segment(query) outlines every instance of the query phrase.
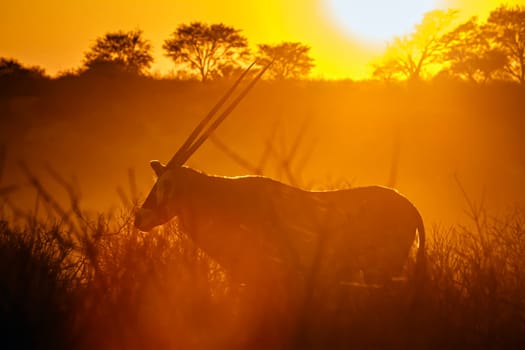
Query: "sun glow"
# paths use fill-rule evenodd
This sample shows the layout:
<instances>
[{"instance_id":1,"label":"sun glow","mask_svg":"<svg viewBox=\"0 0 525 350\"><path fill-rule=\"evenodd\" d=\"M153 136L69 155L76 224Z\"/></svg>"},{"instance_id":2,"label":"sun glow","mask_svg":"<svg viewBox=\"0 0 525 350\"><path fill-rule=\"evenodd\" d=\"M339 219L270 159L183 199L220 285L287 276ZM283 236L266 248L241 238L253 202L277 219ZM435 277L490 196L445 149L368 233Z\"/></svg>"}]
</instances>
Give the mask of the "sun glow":
<instances>
[{"instance_id":1,"label":"sun glow","mask_svg":"<svg viewBox=\"0 0 525 350\"><path fill-rule=\"evenodd\" d=\"M398 0L394 1L390 0L329 0L329 9L333 17L345 31L355 38L363 40L371 43L382 43L397 35L402 35L411 31L415 25L421 20L424 13L433 9L436 7L436 0Z\"/></svg>"}]
</instances>

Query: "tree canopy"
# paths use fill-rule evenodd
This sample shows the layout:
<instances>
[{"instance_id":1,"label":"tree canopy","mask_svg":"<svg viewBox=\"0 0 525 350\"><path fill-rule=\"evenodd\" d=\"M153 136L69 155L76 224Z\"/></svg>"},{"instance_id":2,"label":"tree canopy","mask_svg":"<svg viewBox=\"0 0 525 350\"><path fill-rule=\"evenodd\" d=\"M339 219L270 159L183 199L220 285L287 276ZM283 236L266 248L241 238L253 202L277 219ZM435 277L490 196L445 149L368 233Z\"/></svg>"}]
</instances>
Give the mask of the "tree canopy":
<instances>
[{"instance_id":1,"label":"tree canopy","mask_svg":"<svg viewBox=\"0 0 525 350\"><path fill-rule=\"evenodd\" d=\"M435 10L426 13L420 23L416 25L414 32L408 35L397 37L389 44L381 61L377 63L373 64L373 76L386 79L397 78L405 78L411 80L417 80L423 77L423 76L432 64L440 62L443 56L443 53L448 43L444 38L451 25L456 18L457 14L456 10Z\"/></svg>"},{"instance_id":2,"label":"tree canopy","mask_svg":"<svg viewBox=\"0 0 525 350\"><path fill-rule=\"evenodd\" d=\"M222 76L243 64L249 53L247 39L242 35L240 30L234 28L221 23L208 25L201 22L194 22L189 24L181 24L172 34L171 38L165 41L163 47L166 53L166 56L171 58L175 63L179 63L188 67L192 70L197 72L203 82L213 77Z\"/></svg>"},{"instance_id":3,"label":"tree canopy","mask_svg":"<svg viewBox=\"0 0 525 350\"><path fill-rule=\"evenodd\" d=\"M488 34L485 26L480 25L477 17L472 17L451 31L444 37L444 41L448 42L448 46L444 53L444 60L448 65L448 71L452 76L456 76L475 83L488 81L498 74L498 72L506 65L506 56L501 50L495 47Z\"/></svg>"},{"instance_id":4,"label":"tree canopy","mask_svg":"<svg viewBox=\"0 0 525 350\"><path fill-rule=\"evenodd\" d=\"M504 5L491 12L487 21L486 29L497 47L506 55L507 59L505 63L504 69L507 75L521 84L525 84L525 7L521 6L509 7Z\"/></svg>"},{"instance_id":5,"label":"tree canopy","mask_svg":"<svg viewBox=\"0 0 525 350\"><path fill-rule=\"evenodd\" d=\"M38 79L46 77L45 70L38 66L27 67L15 59L10 58L0 57L0 78L17 79Z\"/></svg>"},{"instance_id":6,"label":"tree canopy","mask_svg":"<svg viewBox=\"0 0 525 350\"><path fill-rule=\"evenodd\" d=\"M149 41L142 38L142 30L134 30L130 31L120 31L107 33L102 37L97 38L95 43L85 55L84 60L84 66L87 70L106 69L116 69L131 73L140 74L144 74L150 67L153 61L152 51L152 47Z\"/></svg>"},{"instance_id":7,"label":"tree canopy","mask_svg":"<svg viewBox=\"0 0 525 350\"><path fill-rule=\"evenodd\" d=\"M266 65L273 60L273 65L269 68L269 74L275 79L298 79L307 76L315 65L313 60L309 55L310 47L299 42L282 42L282 43L275 45L262 44L258 45L259 64Z\"/></svg>"}]
</instances>

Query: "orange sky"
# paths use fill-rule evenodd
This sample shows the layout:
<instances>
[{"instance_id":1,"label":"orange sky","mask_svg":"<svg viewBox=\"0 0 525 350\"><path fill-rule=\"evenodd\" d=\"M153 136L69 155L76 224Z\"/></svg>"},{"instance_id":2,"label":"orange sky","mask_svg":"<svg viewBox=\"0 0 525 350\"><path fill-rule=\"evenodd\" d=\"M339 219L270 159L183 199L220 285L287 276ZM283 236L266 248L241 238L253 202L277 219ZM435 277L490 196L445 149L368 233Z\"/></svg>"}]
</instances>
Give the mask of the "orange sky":
<instances>
[{"instance_id":1,"label":"orange sky","mask_svg":"<svg viewBox=\"0 0 525 350\"><path fill-rule=\"evenodd\" d=\"M369 73L367 64L381 53L382 45L370 45L344 31L327 7L330 0L266 0L261 2L244 0L151 0L147 1L113 0L56 0L41 1L32 0L12 1L2 4L0 15L0 56L16 58L25 64L43 66L50 74L79 66L85 52L96 38L109 31L121 30L142 29L145 37L153 43L156 62L152 70L163 73L173 69L173 64L163 56L161 45L179 24L197 20L210 23L222 22L243 30L252 46L261 43L277 43L281 41L300 41L312 47L311 54L315 58L317 67L313 74L313 78L363 78ZM436 6L460 8L465 16L475 14L483 16L501 3L525 5L525 0L435 0Z\"/></svg>"}]
</instances>

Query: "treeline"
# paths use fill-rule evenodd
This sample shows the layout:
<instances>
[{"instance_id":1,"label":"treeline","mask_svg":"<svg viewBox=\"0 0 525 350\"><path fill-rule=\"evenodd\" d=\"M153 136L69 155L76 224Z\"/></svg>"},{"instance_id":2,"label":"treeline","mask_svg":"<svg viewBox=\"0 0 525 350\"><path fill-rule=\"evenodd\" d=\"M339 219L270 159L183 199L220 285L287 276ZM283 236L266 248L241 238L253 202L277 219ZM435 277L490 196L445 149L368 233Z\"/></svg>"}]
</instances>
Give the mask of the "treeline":
<instances>
[{"instance_id":1,"label":"treeline","mask_svg":"<svg viewBox=\"0 0 525 350\"><path fill-rule=\"evenodd\" d=\"M381 59L371 63L373 79L389 81L401 80L453 79L481 83L497 80L512 81L525 85L525 6L502 6L492 11L485 22L473 17L458 25L458 10L436 10L428 12L410 34L394 38L388 45ZM174 73L169 77L184 80L214 80L234 76L256 58L260 66L275 61L265 77L273 79L303 79L308 77L315 64L310 54L310 47L300 42L284 42L277 44L258 44L255 50L251 49L248 40L239 29L223 24L206 24L198 21L187 24L180 24L163 43L164 54L175 63ZM85 54L81 66L58 74L57 78L88 75L113 75L117 74L151 76L150 68L154 61L151 42L144 38L141 30L110 32L98 38ZM0 58L0 83L4 86L15 80L27 80L50 79L41 67L29 67L12 58Z\"/></svg>"},{"instance_id":2,"label":"treeline","mask_svg":"<svg viewBox=\"0 0 525 350\"><path fill-rule=\"evenodd\" d=\"M516 81L523 85L525 81L525 7L521 6L512 7L501 6L490 13L486 22L481 22L476 16L456 26L458 11L454 10L443 11L437 10L426 13L423 19L415 28L414 32L404 36L395 38L388 46L382 60L373 64L374 68L373 76L382 79L404 79L415 80L436 77L446 77L479 83L494 80L503 80Z\"/></svg>"},{"instance_id":3,"label":"treeline","mask_svg":"<svg viewBox=\"0 0 525 350\"><path fill-rule=\"evenodd\" d=\"M257 57L258 65L266 65L273 60L272 66L266 76L275 79L297 79L306 77L314 66L313 61L309 54L310 47L299 42L283 42L276 45L260 44L256 53L250 51L247 38L241 34L241 30L222 24L205 24L197 21L189 24L181 24L163 44L165 55L172 59L176 66L175 73L172 77L181 80L199 80L204 81L235 76ZM144 38L141 30L111 32L99 37L85 54L81 66L58 74L57 79L74 76L93 75L108 75L151 76L150 69L154 61L151 42ZM27 67L15 59L0 58L0 79L4 81L9 80L32 80L49 78L42 67Z\"/></svg>"}]
</instances>

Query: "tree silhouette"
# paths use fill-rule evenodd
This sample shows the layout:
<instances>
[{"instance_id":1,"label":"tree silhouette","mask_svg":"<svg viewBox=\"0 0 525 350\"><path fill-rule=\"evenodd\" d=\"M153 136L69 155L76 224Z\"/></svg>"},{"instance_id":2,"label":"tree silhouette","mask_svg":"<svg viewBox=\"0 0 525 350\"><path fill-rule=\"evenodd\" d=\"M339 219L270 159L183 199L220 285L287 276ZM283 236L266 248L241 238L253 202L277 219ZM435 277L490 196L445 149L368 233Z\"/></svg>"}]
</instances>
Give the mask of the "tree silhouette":
<instances>
[{"instance_id":1,"label":"tree silhouette","mask_svg":"<svg viewBox=\"0 0 525 350\"><path fill-rule=\"evenodd\" d=\"M0 57L0 96L19 96L32 95L44 86L41 83L50 78L46 74L44 69L38 66L25 66L16 59ZM0 106L0 119L2 119L2 109Z\"/></svg>"},{"instance_id":2,"label":"tree silhouette","mask_svg":"<svg viewBox=\"0 0 525 350\"><path fill-rule=\"evenodd\" d=\"M181 63L198 72L202 81L205 81L213 77L224 76L223 72L232 71L242 63L244 58L249 54L247 39L241 34L239 30L221 23L209 25L199 22L194 22L189 24L181 24L172 34L172 38L165 40L163 47L166 53L166 56L171 58L175 63Z\"/></svg>"},{"instance_id":3,"label":"tree silhouette","mask_svg":"<svg viewBox=\"0 0 525 350\"><path fill-rule=\"evenodd\" d=\"M485 26L479 25L477 17L473 17L461 24L445 36L444 40L449 43L444 55L444 59L449 65L448 71L454 76L474 82L485 82L493 78L496 74L502 70L508 60L505 53L494 45Z\"/></svg>"},{"instance_id":4,"label":"tree silhouette","mask_svg":"<svg viewBox=\"0 0 525 350\"><path fill-rule=\"evenodd\" d=\"M0 57L0 79L37 79L46 78L45 70L38 66L27 67L21 64L18 60L4 57Z\"/></svg>"},{"instance_id":5,"label":"tree silhouette","mask_svg":"<svg viewBox=\"0 0 525 350\"><path fill-rule=\"evenodd\" d=\"M509 7L504 5L491 12L487 21L487 31L489 32L498 48L499 48L507 55L507 61L505 65L505 71L511 78L517 80L521 85L525 84L525 7L521 6Z\"/></svg>"},{"instance_id":6,"label":"tree silhouette","mask_svg":"<svg viewBox=\"0 0 525 350\"><path fill-rule=\"evenodd\" d=\"M153 61L153 57L151 53L152 49L151 45L148 40L143 39L141 30L122 31L106 33L103 37L97 38L95 43L85 55L84 62L85 69L90 70L120 70L126 72L138 74L144 74L150 67Z\"/></svg>"},{"instance_id":7,"label":"tree silhouette","mask_svg":"<svg viewBox=\"0 0 525 350\"><path fill-rule=\"evenodd\" d=\"M413 33L400 37L395 37L392 43L389 44L382 60L378 63L373 64L373 76L379 78L385 79L396 78L403 78L411 80L419 80L432 64L438 63L442 60L444 51L449 44L446 40L445 34L457 16L457 10L435 10L426 13L421 22L417 24Z\"/></svg>"},{"instance_id":8,"label":"tree silhouette","mask_svg":"<svg viewBox=\"0 0 525 350\"><path fill-rule=\"evenodd\" d=\"M307 76L315 65L313 62L314 61L309 55L310 47L299 42L283 42L277 45L260 44L258 47L259 63L264 66L273 60L273 63L268 72L274 79L297 79Z\"/></svg>"}]
</instances>

